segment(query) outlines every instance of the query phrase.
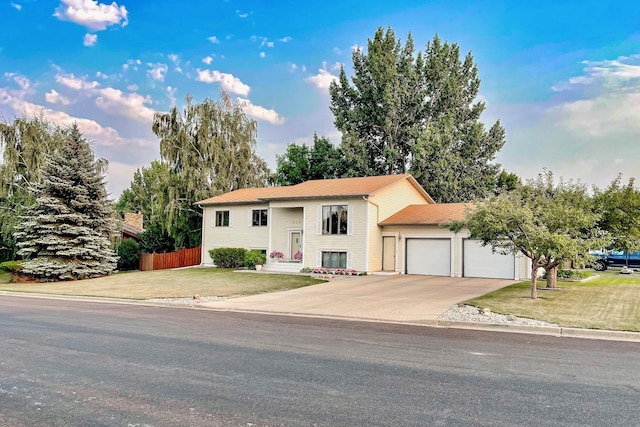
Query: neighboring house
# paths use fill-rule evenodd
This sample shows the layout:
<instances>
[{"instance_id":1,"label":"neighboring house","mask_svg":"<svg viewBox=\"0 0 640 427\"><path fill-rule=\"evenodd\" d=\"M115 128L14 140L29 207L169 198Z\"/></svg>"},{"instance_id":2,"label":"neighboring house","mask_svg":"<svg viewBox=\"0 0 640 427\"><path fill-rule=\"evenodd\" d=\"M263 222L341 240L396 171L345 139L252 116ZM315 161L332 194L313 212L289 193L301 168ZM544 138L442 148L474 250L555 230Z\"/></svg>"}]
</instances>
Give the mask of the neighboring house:
<instances>
[{"instance_id":1,"label":"neighboring house","mask_svg":"<svg viewBox=\"0 0 640 427\"><path fill-rule=\"evenodd\" d=\"M436 204L410 174L308 181L294 186L242 189L197 202L203 210L202 250L202 265L213 265L208 250L223 247L239 247L262 250L268 255L273 251L283 252L285 258L279 262L268 258L264 270L299 271L302 267L351 269L361 272L381 272L448 276L526 278L528 262L520 257L498 255L468 239L469 231L455 233L439 226L443 223L464 217L466 207L462 204ZM296 259L297 252L303 255L300 260Z\"/></svg>"},{"instance_id":2,"label":"neighboring house","mask_svg":"<svg viewBox=\"0 0 640 427\"><path fill-rule=\"evenodd\" d=\"M143 226L143 214L139 213L125 213L124 219L121 232L123 239L127 238L131 238L137 240L139 239L139 235L144 231Z\"/></svg>"}]
</instances>

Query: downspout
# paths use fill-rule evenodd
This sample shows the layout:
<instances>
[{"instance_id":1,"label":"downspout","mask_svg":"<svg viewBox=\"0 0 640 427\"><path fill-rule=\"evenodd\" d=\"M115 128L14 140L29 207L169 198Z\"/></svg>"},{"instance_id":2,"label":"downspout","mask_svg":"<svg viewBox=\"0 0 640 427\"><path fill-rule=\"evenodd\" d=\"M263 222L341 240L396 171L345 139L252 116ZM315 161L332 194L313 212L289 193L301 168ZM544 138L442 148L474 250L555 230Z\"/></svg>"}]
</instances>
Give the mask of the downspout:
<instances>
[{"instance_id":1,"label":"downspout","mask_svg":"<svg viewBox=\"0 0 640 427\"><path fill-rule=\"evenodd\" d=\"M368 213L368 209L367 212L367 231L365 241L365 243L367 250L365 254L365 264L367 268L367 271L369 271L369 243L370 245L369 235L370 231L368 227L368 220L369 222ZM363 200L375 206L376 208L376 225L380 224L379 223L379 205L369 200L368 196L363 196Z\"/></svg>"},{"instance_id":2,"label":"downspout","mask_svg":"<svg viewBox=\"0 0 640 427\"><path fill-rule=\"evenodd\" d=\"M206 252L205 249L205 228L206 230L205 224L206 222L205 209L201 204L196 205L202 209L202 225L201 236L202 234L201 243L201 262L200 266L204 268L204 261Z\"/></svg>"}]
</instances>

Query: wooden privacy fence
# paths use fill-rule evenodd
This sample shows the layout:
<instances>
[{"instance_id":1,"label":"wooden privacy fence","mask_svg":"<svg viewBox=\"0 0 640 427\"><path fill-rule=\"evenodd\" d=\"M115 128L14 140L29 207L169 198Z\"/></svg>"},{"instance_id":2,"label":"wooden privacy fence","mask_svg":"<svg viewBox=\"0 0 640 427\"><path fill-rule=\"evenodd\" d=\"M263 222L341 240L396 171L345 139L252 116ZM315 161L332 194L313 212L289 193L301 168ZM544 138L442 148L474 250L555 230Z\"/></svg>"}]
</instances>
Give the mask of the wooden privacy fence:
<instances>
[{"instance_id":1,"label":"wooden privacy fence","mask_svg":"<svg viewBox=\"0 0 640 427\"><path fill-rule=\"evenodd\" d=\"M139 269L142 271L146 271L167 269L198 265L201 263L201 247L196 247L198 248L184 249L176 252L156 254L158 253L149 254L145 253L141 254L139 264Z\"/></svg>"}]
</instances>

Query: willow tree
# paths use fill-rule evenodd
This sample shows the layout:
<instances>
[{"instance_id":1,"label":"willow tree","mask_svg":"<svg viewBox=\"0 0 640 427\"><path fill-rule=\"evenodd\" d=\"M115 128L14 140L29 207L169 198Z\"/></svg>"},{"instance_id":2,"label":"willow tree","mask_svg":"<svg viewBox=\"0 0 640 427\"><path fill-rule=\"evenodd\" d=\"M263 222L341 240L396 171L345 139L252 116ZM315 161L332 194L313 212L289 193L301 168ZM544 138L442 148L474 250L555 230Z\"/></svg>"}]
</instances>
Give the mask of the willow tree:
<instances>
[{"instance_id":1,"label":"willow tree","mask_svg":"<svg viewBox=\"0 0 640 427\"><path fill-rule=\"evenodd\" d=\"M30 189L42 178L42 169L45 162L45 155L56 153L63 144L62 131L40 116L26 116L21 118L17 118L12 122L0 123L0 150L2 154L2 162L0 166L0 261L13 258L17 249L14 234L16 226L20 223L25 208L35 203L35 197Z\"/></svg>"},{"instance_id":2,"label":"willow tree","mask_svg":"<svg viewBox=\"0 0 640 427\"><path fill-rule=\"evenodd\" d=\"M247 118L238 102L232 100L227 93L222 92L219 100L207 99L200 103L195 103L192 97L188 96L182 113L175 106L169 113L155 113L152 130L160 140L160 152L162 160L168 163L175 180L174 184L168 190L168 202L165 208L168 221L168 230L171 235L180 227L187 230L184 242L185 246L195 246L200 243L201 213L193 204L197 201L216 195L242 188L267 185L269 172L266 162L255 153L257 132L257 122Z\"/></svg>"}]
</instances>

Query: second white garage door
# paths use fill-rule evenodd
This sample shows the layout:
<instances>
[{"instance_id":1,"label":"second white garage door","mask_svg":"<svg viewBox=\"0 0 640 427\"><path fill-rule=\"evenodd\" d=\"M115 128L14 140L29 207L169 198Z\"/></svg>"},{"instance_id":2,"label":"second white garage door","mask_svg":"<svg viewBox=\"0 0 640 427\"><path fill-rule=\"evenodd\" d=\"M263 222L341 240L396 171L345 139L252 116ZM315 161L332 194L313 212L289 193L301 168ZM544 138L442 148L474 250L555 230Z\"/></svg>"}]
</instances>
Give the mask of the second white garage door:
<instances>
[{"instance_id":1,"label":"second white garage door","mask_svg":"<svg viewBox=\"0 0 640 427\"><path fill-rule=\"evenodd\" d=\"M441 276L451 276L451 239L438 239L410 238L406 240L406 274L413 274L432 275Z\"/></svg>"},{"instance_id":2,"label":"second white garage door","mask_svg":"<svg viewBox=\"0 0 640 427\"><path fill-rule=\"evenodd\" d=\"M513 255L503 255L492 252L491 246L482 246L477 240L465 239L463 246L463 276L467 277L488 278L495 278L514 279L515 275L515 264Z\"/></svg>"}]
</instances>

